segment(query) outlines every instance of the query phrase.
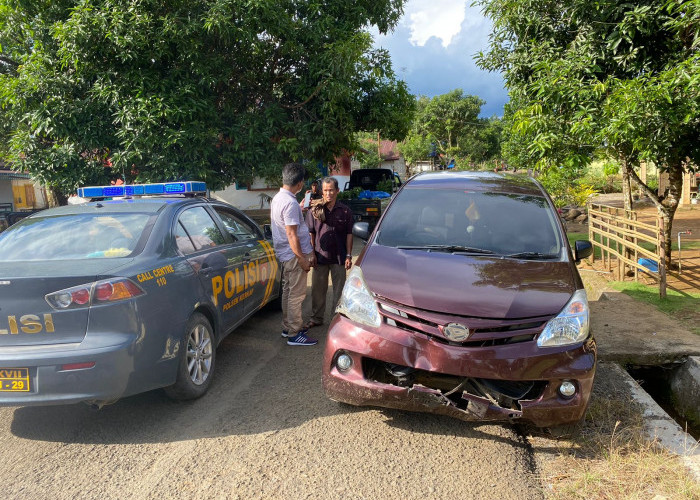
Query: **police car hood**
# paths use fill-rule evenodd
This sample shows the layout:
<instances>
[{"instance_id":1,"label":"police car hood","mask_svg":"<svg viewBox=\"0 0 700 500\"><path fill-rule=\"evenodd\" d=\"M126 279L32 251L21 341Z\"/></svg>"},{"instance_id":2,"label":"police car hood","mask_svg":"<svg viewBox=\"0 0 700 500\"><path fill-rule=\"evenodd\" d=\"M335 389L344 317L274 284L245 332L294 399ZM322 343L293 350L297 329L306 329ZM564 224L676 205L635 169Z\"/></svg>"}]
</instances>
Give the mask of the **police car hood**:
<instances>
[{"instance_id":1,"label":"police car hood","mask_svg":"<svg viewBox=\"0 0 700 500\"><path fill-rule=\"evenodd\" d=\"M418 250L405 250L373 244L367 249L360 264L366 283L372 292L395 302L420 309L463 316L497 319L514 319L557 315L562 310L575 290L575 283L569 262L520 260L486 256L456 254Z\"/></svg>"},{"instance_id":2,"label":"police car hood","mask_svg":"<svg viewBox=\"0 0 700 500\"><path fill-rule=\"evenodd\" d=\"M129 264L133 259L129 258L68 260L56 261L10 261L0 262L0 347L74 343L80 342L84 338L87 328L89 313L89 307L70 308L63 310L57 310L51 307L45 299L45 295L76 286L88 284L100 279L113 276L124 266Z\"/></svg>"}]
</instances>

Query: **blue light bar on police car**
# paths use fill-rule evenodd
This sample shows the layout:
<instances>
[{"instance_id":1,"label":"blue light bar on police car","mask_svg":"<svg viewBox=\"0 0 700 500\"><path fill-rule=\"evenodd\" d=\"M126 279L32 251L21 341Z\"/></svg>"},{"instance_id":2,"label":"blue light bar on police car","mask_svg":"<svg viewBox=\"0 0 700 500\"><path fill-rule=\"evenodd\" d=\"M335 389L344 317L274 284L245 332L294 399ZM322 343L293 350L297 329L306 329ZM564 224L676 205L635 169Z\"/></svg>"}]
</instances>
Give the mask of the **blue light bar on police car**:
<instances>
[{"instance_id":1,"label":"blue light bar on police car","mask_svg":"<svg viewBox=\"0 0 700 500\"><path fill-rule=\"evenodd\" d=\"M78 196L84 198L97 198L152 195L189 194L206 194L206 183L199 181L184 181L182 182L154 183L150 184L117 185L103 186L94 186L78 188Z\"/></svg>"}]
</instances>

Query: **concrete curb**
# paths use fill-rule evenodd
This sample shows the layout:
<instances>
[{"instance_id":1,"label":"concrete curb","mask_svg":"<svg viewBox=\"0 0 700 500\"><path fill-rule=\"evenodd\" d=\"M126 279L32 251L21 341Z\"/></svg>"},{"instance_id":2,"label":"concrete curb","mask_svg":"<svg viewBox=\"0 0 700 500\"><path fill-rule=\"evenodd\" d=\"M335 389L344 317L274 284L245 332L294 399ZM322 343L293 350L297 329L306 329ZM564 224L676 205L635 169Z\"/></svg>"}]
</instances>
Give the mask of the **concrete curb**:
<instances>
[{"instance_id":1,"label":"concrete curb","mask_svg":"<svg viewBox=\"0 0 700 500\"><path fill-rule=\"evenodd\" d=\"M665 449L679 456L696 481L700 482L700 447L697 441L684 431L640 386L623 368L616 364L611 364L611 369L628 385L632 398L642 406L645 423L645 432L650 439L656 441Z\"/></svg>"}]
</instances>

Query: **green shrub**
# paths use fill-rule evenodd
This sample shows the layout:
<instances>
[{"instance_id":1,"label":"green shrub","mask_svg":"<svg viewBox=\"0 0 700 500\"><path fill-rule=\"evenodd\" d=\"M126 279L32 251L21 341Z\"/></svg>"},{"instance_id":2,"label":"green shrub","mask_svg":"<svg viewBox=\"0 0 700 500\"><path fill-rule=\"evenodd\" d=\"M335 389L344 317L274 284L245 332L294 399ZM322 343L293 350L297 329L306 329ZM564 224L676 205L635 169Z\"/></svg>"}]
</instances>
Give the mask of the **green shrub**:
<instances>
[{"instance_id":1,"label":"green shrub","mask_svg":"<svg viewBox=\"0 0 700 500\"><path fill-rule=\"evenodd\" d=\"M590 182L590 180L582 175L584 173L582 169L573 169L555 168L547 171L542 175L538 179L548 191L554 202L556 207L560 208L568 205L579 206L585 206L589 198L593 195L599 192L596 185Z\"/></svg>"},{"instance_id":2,"label":"green shrub","mask_svg":"<svg viewBox=\"0 0 700 500\"><path fill-rule=\"evenodd\" d=\"M386 192L390 194L393 192L393 186L394 184L392 179L386 179L377 183L376 190L378 191L382 191Z\"/></svg>"},{"instance_id":3,"label":"green shrub","mask_svg":"<svg viewBox=\"0 0 700 500\"><path fill-rule=\"evenodd\" d=\"M355 187L355 188L341 192L339 193L338 198L340 200L345 200L356 199L362 191L362 188L358 187Z\"/></svg>"}]
</instances>

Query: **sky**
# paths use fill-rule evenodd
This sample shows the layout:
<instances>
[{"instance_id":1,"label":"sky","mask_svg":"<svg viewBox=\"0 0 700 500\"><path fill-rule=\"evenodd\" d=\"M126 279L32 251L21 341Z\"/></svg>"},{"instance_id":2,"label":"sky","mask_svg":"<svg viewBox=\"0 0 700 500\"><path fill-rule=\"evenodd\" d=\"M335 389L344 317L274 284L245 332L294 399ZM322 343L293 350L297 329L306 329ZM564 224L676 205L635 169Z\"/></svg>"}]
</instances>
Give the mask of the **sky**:
<instances>
[{"instance_id":1,"label":"sky","mask_svg":"<svg viewBox=\"0 0 700 500\"><path fill-rule=\"evenodd\" d=\"M374 31L375 46L387 49L391 55L393 67L398 77L405 81L413 94L432 97L460 87L467 94L477 95L486 102L481 111L481 117L503 116L503 105L509 100L500 74L487 72L477 67L474 56L478 51L487 49L491 23L481 13L479 7L471 7L472 0L408 0L405 5L404 15L395 30L386 36Z\"/></svg>"}]
</instances>

